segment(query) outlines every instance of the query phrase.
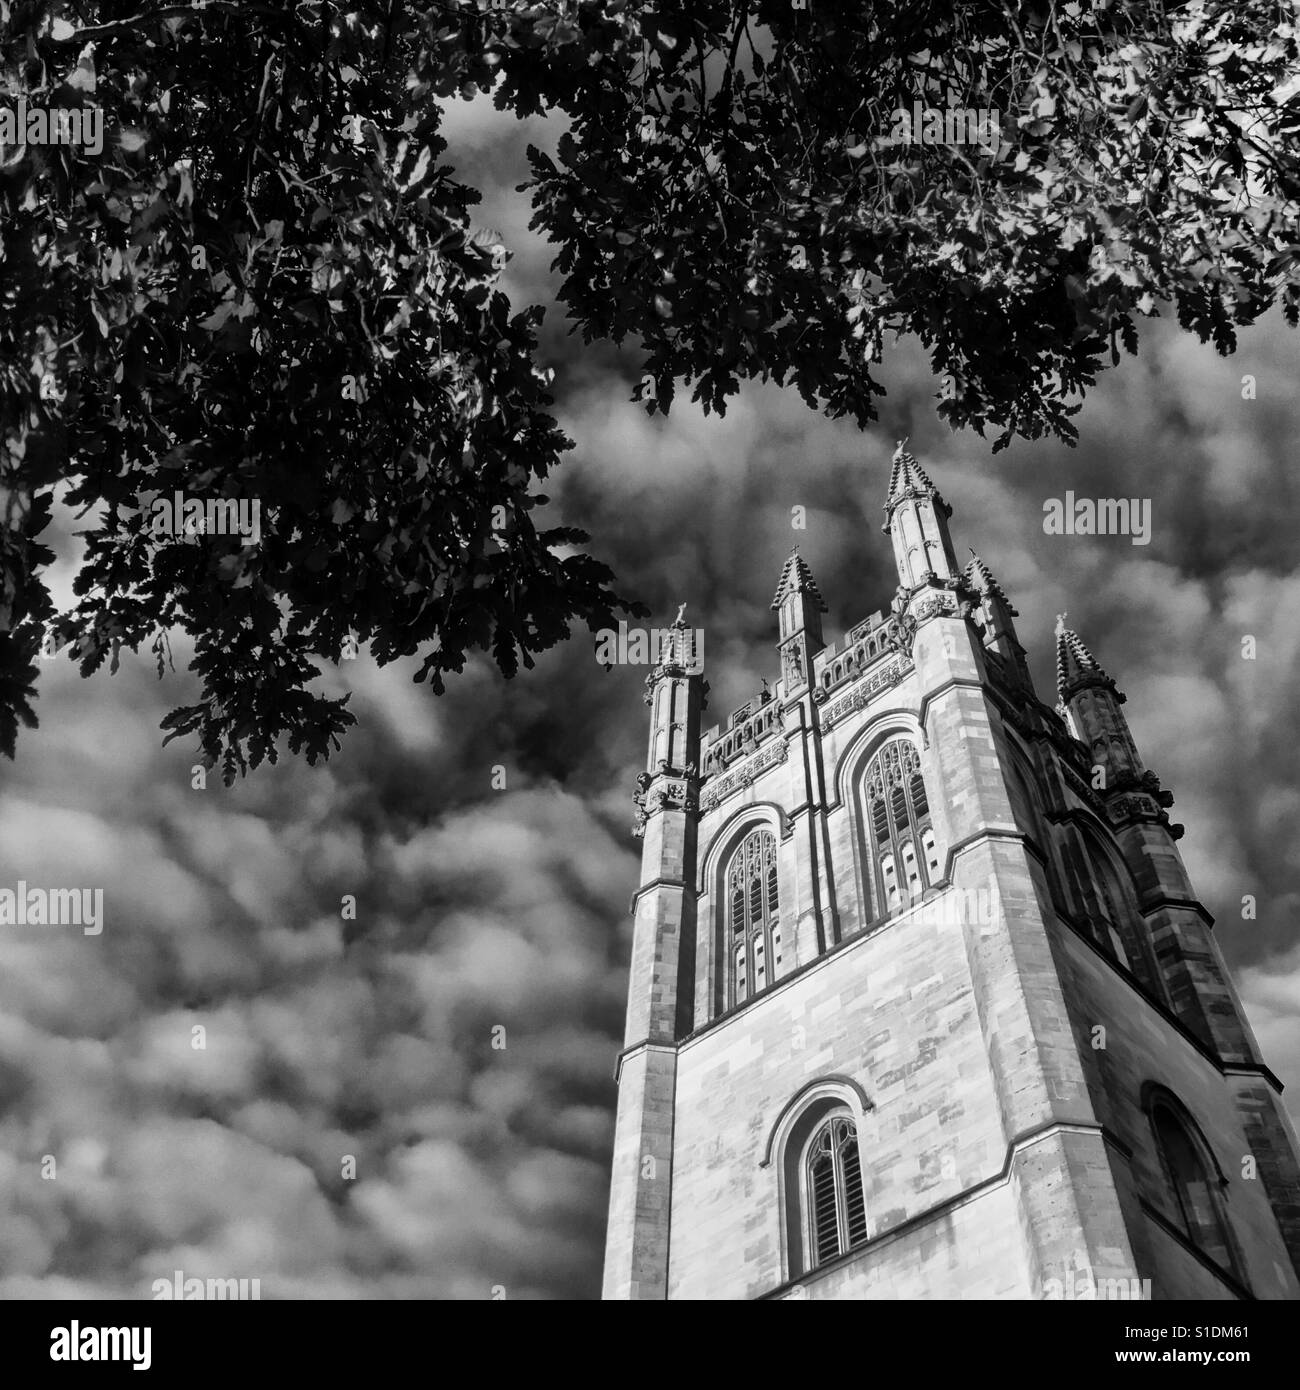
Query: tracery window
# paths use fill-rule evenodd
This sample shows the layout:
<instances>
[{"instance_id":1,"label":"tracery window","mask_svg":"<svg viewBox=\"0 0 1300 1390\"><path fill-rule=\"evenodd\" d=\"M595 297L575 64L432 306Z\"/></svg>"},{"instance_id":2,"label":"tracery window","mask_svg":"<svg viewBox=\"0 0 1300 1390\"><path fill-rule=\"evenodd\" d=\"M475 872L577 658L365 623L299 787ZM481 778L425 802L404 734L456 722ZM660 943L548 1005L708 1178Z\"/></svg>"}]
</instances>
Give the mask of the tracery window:
<instances>
[{"instance_id":1,"label":"tracery window","mask_svg":"<svg viewBox=\"0 0 1300 1390\"><path fill-rule=\"evenodd\" d=\"M1095 928L1105 937L1105 942L1115 959L1127 968L1132 969L1132 962L1118 925L1122 919L1117 886L1110 881L1111 877L1108 866L1097 856L1091 856L1090 866L1093 888L1093 919Z\"/></svg>"},{"instance_id":2,"label":"tracery window","mask_svg":"<svg viewBox=\"0 0 1300 1390\"><path fill-rule=\"evenodd\" d=\"M1120 924L1124 921L1125 903L1123 892L1113 869L1102 852L1093 848L1085 837L1071 831L1063 845L1066 874L1076 901L1074 910L1086 921L1096 942L1120 964L1131 971L1138 968L1128 948Z\"/></svg>"},{"instance_id":3,"label":"tracery window","mask_svg":"<svg viewBox=\"0 0 1300 1390\"><path fill-rule=\"evenodd\" d=\"M730 965L730 1004L740 1004L775 981L782 958L782 937L779 913L779 882L775 837L771 831L759 829L748 835L734 853L726 875L728 908L727 936Z\"/></svg>"},{"instance_id":4,"label":"tracery window","mask_svg":"<svg viewBox=\"0 0 1300 1390\"><path fill-rule=\"evenodd\" d=\"M915 901L941 876L940 859L917 749L910 740L899 738L887 743L876 753L866 771L865 789L870 857L874 868L875 916L885 916Z\"/></svg>"}]
</instances>

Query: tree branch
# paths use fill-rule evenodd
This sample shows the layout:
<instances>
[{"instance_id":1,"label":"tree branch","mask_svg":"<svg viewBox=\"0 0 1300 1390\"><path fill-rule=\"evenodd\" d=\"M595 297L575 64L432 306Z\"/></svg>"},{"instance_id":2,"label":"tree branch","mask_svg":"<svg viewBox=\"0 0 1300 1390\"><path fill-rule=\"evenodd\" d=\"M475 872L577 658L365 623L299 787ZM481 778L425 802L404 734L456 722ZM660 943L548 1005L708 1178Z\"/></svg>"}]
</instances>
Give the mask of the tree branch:
<instances>
[{"instance_id":1,"label":"tree branch","mask_svg":"<svg viewBox=\"0 0 1300 1390\"><path fill-rule=\"evenodd\" d=\"M296 20L296 12L281 7L243 3L233 3L229 0L209 0L209 3L168 6L158 10L148 11L129 17L78 28L64 40L51 39L54 43L71 44L90 36L138 28L146 23L174 18L201 18L209 14L229 14L243 17L251 14L275 18L284 21Z\"/></svg>"}]
</instances>

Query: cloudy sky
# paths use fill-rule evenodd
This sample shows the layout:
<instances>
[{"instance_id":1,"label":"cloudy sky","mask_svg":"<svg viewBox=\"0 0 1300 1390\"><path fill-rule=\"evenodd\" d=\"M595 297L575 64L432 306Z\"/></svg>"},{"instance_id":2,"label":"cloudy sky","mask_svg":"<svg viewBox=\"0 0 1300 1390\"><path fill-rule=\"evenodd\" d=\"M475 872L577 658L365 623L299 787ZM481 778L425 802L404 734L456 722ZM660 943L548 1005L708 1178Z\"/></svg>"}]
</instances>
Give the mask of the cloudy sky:
<instances>
[{"instance_id":1,"label":"cloudy sky","mask_svg":"<svg viewBox=\"0 0 1300 1390\"><path fill-rule=\"evenodd\" d=\"M172 1274L261 1278L263 1297L593 1297L598 1295L614 1090L639 843L631 838L633 779L644 757L643 669L601 670L585 630L512 683L477 662L436 701L405 667L352 662L328 684L353 689L360 722L328 767L265 767L235 788L191 789L192 748L160 745L159 719L194 693L183 673L159 682L145 659L83 682L64 660L44 670L39 731L23 734L17 764L0 770L0 883L102 885L105 931L6 927L0 945L0 1297L148 1297L153 1280ZM563 425L578 444L549 486L551 516L589 530L593 549L663 626L681 601L704 634L713 723L776 675L771 595L789 546L798 539L829 602L828 637L888 603L895 583L880 511L893 441L905 433L953 507L958 553L977 547L1016 603L1040 694L1051 698L1052 625L1063 609L1125 691L1140 752L1175 795L1184 852L1269 1061L1300 1103L1300 755L1292 718L1300 669L1300 488L1286 459L1300 430L1295 336L1276 319L1249 333L1230 360L1159 324L1078 416L1081 446L1021 445L993 458L983 440L950 435L932 416L933 381L914 344L893 355L881 427L867 433L813 416L792 393L748 388L722 420L680 404L666 423L628 401L640 371L636 353L581 349L554 308L543 339ZM555 141L544 121L516 122L482 100L455 110L446 127L461 174L487 192L481 216L514 250L506 285L516 303L554 301L549 248L527 231L522 146ZM1152 541L1044 535L1043 501L1065 494L1152 499ZM56 594L69 598L76 542L62 531ZM1258 920L1241 920L1242 894L1258 897ZM356 895L357 921L340 920L343 895ZM791 532L793 506L807 508L807 531Z\"/></svg>"}]
</instances>

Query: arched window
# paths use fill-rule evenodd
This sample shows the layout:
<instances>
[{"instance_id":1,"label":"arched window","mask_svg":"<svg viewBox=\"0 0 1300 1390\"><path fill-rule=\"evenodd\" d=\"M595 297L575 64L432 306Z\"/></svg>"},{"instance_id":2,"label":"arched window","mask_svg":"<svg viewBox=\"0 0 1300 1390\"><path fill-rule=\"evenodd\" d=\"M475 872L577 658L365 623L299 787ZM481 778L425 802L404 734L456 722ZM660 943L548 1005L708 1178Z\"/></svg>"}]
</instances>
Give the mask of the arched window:
<instances>
[{"instance_id":1,"label":"arched window","mask_svg":"<svg viewBox=\"0 0 1300 1390\"><path fill-rule=\"evenodd\" d=\"M1184 1118L1168 1100L1157 1097L1151 1108L1151 1120L1178 1224L1190 1243L1234 1277L1240 1278L1229 1237L1221 1201L1216 1167L1203 1142Z\"/></svg>"},{"instance_id":2,"label":"arched window","mask_svg":"<svg viewBox=\"0 0 1300 1390\"><path fill-rule=\"evenodd\" d=\"M1048 830L1042 809L1047 799L1045 789L1029 755L1013 742L1011 746L1012 758L1003 768L1009 775L1009 787L1012 793L1012 806L1017 825L1029 835L1041 854L1052 902L1059 911L1069 914L1073 911L1062 883L1056 849L1057 838Z\"/></svg>"},{"instance_id":3,"label":"arched window","mask_svg":"<svg viewBox=\"0 0 1300 1390\"><path fill-rule=\"evenodd\" d=\"M940 861L917 750L910 740L899 738L886 743L871 760L864 780L870 857L874 866L875 916L884 916L916 901L940 876Z\"/></svg>"},{"instance_id":4,"label":"arched window","mask_svg":"<svg viewBox=\"0 0 1300 1390\"><path fill-rule=\"evenodd\" d=\"M1096 905L1094 912L1094 924L1105 935L1106 941L1115 959L1131 971L1132 963L1120 929L1122 895L1109 864L1101 855L1090 855Z\"/></svg>"},{"instance_id":5,"label":"arched window","mask_svg":"<svg viewBox=\"0 0 1300 1390\"><path fill-rule=\"evenodd\" d=\"M730 1005L740 1004L775 981L782 958L782 939L779 915L779 888L775 836L768 830L756 830L746 837L734 854L727 871L728 933L728 954L730 961Z\"/></svg>"},{"instance_id":6,"label":"arched window","mask_svg":"<svg viewBox=\"0 0 1300 1390\"><path fill-rule=\"evenodd\" d=\"M825 1263L865 1240L867 1232L865 1202L856 1128L852 1118L846 1111L833 1114L815 1131L807 1146L804 1163L804 1180L808 1269Z\"/></svg>"},{"instance_id":7,"label":"arched window","mask_svg":"<svg viewBox=\"0 0 1300 1390\"><path fill-rule=\"evenodd\" d=\"M1124 926L1134 920L1118 876L1108 856L1091 839L1090 835L1071 831L1062 847L1067 879L1073 899L1071 910L1086 922L1093 938L1117 963L1145 980L1147 975L1139 960L1135 960L1124 932Z\"/></svg>"}]
</instances>

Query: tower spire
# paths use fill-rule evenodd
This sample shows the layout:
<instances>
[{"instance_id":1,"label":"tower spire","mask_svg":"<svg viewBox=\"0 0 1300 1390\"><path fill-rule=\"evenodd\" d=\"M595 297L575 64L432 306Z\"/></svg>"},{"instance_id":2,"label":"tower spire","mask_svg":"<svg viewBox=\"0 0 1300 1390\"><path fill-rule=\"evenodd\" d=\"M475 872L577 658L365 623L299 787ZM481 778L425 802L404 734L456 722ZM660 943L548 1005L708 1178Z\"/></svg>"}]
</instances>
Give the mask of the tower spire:
<instances>
[{"instance_id":1,"label":"tower spire","mask_svg":"<svg viewBox=\"0 0 1300 1390\"><path fill-rule=\"evenodd\" d=\"M971 552L972 557L963 572L963 576L971 586L987 597L995 598L1005 605L1007 614L1012 617L1020 616L1017 610L1012 606L1008 597L1002 587L985 562L972 547Z\"/></svg>"},{"instance_id":2,"label":"tower spire","mask_svg":"<svg viewBox=\"0 0 1300 1390\"><path fill-rule=\"evenodd\" d=\"M1033 686L1024 649L1019 642L1013 619L1019 615L1001 585L982 558L972 549L971 558L961 575L969 589L979 597L980 613L984 631L984 646L1002 659L1004 673L1018 684L1032 691Z\"/></svg>"},{"instance_id":3,"label":"tower spire","mask_svg":"<svg viewBox=\"0 0 1300 1390\"><path fill-rule=\"evenodd\" d=\"M1145 770L1121 707L1127 700L1076 632L1065 625L1066 613L1058 614L1056 627L1058 708L1076 738L1087 745L1096 765L1105 768L1104 787L1111 788L1138 782Z\"/></svg>"},{"instance_id":4,"label":"tower spire","mask_svg":"<svg viewBox=\"0 0 1300 1390\"><path fill-rule=\"evenodd\" d=\"M811 664L813 657L825 647L820 617L828 609L811 571L795 546L785 563L771 607L779 616L779 652L786 699L811 681Z\"/></svg>"},{"instance_id":5,"label":"tower spire","mask_svg":"<svg viewBox=\"0 0 1300 1390\"><path fill-rule=\"evenodd\" d=\"M812 572L796 546L792 550L783 567L771 609L778 610L783 600L792 593L808 593L817 613L826 613L827 607Z\"/></svg>"},{"instance_id":6,"label":"tower spire","mask_svg":"<svg viewBox=\"0 0 1300 1390\"><path fill-rule=\"evenodd\" d=\"M898 441L893 457L888 492L884 507L886 518L881 531L891 536L901 585L909 593L936 578L940 582L957 578L958 570L947 525L952 512L937 488L916 459L907 449L907 438Z\"/></svg>"},{"instance_id":7,"label":"tower spire","mask_svg":"<svg viewBox=\"0 0 1300 1390\"><path fill-rule=\"evenodd\" d=\"M619 1060L620 1099L616 1123L616 1152L636 1155L636 1163L615 1166L610 1192L610 1227L620 1235L607 1246L605 1286L611 1297L667 1298L669 1205L661 1196L663 1178L674 1162L672 1143L677 1061L675 1041L689 1032L694 990L699 799L700 720L708 688L702 674L702 654L686 624L684 603L669 628L661 634L659 659L647 678L645 700L651 711L646 770L637 776L635 835L642 839L641 885L634 896L630 978L623 1047Z\"/></svg>"},{"instance_id":8,"label":"tower spire","mask_svg":"<svg viewBox=\"0 0 1300 1390\"><path fill-rule=\"evenodd\" d=\"M702 651L696 651L695 632L686 624L685 615L687 604L683 602L679 606L675 620L668 629L663 630L656 665L646 684L652 683L661 673L677 674L680 670L697 675L702 666Z\"/></svg>"},{"instance_id":9,"label":"tower spire","mask_svg":"<svg viewBox=\"0 0 1300 1390\"><path fill-rule=\"evenodd\" d=\"M1075 631L1065 626L1066 613L1058 614L1056 626L1057 692L1061 704L1067 706L1079 692L1087 688L1108 689L1122 705L1127 699L1117 690L1114 680L1108 676L1091 651Z\"/></svg>"},{"instance_id":10,"label":"tower spire","mask_svg":"<svg viewBox=\"0 0 1300 1390\"><path fill-rule=\"evenodd\" d=\"M913 454L906 449L910 436L896 441L896 448L892 458L892 467L885 509L889 511L901 500L907 497L929 497L937 500L946 517L951 515L951 509L943 499L937 488ZM882 529L887 533L889 528L887 523Z\"/></svg>"}]
</instances>

